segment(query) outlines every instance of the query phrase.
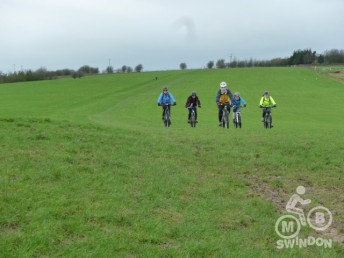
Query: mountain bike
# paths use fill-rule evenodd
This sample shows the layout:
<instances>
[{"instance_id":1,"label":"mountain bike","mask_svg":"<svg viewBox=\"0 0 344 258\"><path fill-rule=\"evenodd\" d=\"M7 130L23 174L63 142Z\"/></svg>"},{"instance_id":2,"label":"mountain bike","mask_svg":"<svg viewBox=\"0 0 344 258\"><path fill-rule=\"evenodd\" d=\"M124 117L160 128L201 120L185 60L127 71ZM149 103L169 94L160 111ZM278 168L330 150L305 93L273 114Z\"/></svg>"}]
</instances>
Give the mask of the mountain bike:
<instances>
[{"instance_id":1,"label":"mountain bike","mask_svg":"<svg viewBox=\"0 0 344 258\"><path fill-rule=\"evenodd\" d=\"M187 108L191 110L190 118L189 122L190 122L191 127L196 127L196 122L197 124L196 117L196 110L195 112L196 107L193 107L193 103L190 103L192 104L188 107Z\"/></svg>"},{"instance_id":2,"label":"mountain bike","mask_svg":"<svg viewBox=\"0 0 344 258\"><path fill-rule=\"evenodd\" d=\"M264 126L264 128L268 129L269 127L269 129L273 127L272 125L272 121L271 108L273 108L273 106L269 107L262 107L262 111L263 110L265 109L265 114L263 122Z\"/></svg>"},{"instance_id":3,"label":"mountain bike","mask_svg":"<svg viewBox=\"0 0 344 258\"><path fill-rule=\"evenodd\" d=\"M229 104L221 104L223 107L222 113L223 112L221 121L221 125L223 128L227 128L228 130L229 126L229 110L228 110L230 106Z\"/></svg>"},{"instance_id":4,"label":"mountain bike","mask_svg":"<svg viewBox=\"0 0 344 258\"><path fill-rule=\"evenodd\" d=\"M242 127L241 116L241 112L240 107L245 107L243 106L233 106L234 117L234 121L233 121L235 128L240 128Z\"/></svg>"}]
</instances>

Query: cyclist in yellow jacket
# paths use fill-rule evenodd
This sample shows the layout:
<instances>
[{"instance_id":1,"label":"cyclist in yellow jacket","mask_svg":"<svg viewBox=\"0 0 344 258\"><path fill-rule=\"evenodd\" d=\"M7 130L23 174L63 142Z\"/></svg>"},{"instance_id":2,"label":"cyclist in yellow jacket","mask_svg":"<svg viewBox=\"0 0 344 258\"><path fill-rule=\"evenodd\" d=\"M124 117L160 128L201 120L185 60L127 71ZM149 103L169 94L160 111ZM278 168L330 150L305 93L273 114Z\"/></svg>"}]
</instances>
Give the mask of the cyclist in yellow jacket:
<instances>
[{"instance_id":1,"label":"cyclist in yellow jacket","mask_svg":"<svg viewBox=\"0 0 344 258\"><path fill-rule=\"evenodd\" d=\"M267 112L271 113L271 108L277 106L275 101L274 100L270 95L268 91L265 91L260 101L259 105L263 112L262 111L262 116L261 121L264 122L264 117Z\"/></svg>"},{"instance_id":2,"label":"cyclist in yellow jacket","mask_svg":"<svg viewBox=\"0 0 344 258\"><path fill-rule=\"evenodd\" d=\"M220 88L217 93L216 97L216 101L218 108L218 114L219 126L221 126L222 122L221 124L222 119L223 109L226 108L230 114L230 110L231 104L232 103L234 102L234 98L232 93L227 87L227 83L225 82L221 82L220 84Z\"/></svg>"}]
</instances>

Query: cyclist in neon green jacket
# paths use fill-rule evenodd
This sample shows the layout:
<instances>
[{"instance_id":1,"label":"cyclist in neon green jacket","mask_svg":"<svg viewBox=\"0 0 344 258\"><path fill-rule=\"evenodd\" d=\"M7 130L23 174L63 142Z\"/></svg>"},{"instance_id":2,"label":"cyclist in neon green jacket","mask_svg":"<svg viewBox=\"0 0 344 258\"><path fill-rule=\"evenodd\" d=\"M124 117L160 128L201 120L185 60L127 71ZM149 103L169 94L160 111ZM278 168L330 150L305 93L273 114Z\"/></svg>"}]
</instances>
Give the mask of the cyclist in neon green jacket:
<instances>
[{"instance_id":1,"label":"cyclist in neon green jacket","mask_svg":"<svg viewBox=\"0 0 344 258\"><path fill-rule=\"evenodd\" d=\"M271 113L271 108L277 106L275 101L274 100L270 95L268 91L265 91L260 101L259 105L263 112L262 111L262 116L261 121L264 122L264 117L267 111Z\"/></svg>"}]
</instances>

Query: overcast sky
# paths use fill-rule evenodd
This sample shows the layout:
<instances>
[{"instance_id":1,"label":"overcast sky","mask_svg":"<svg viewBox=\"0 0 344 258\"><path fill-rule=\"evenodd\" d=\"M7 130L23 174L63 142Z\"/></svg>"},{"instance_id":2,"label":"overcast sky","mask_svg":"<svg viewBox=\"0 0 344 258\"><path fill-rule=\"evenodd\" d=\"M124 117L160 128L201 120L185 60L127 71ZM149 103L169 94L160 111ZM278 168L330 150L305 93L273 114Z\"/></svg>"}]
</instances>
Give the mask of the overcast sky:
<instances>
[{"instance_id":1,"label":"overcast sky","mask_svg":"<svg viewBox=\"0 0 344 258\"><path fill-rule=\"evenodd\" d=\"M109 64L116 68L126 65L134 67L141 63L146 71L151 70L179 69L179 64L184 61L190 69L205 67L208 61L222 59L230 62L230 57L240 59L265 59L290 56L294 50L309 48L320 53L333 48L344 49L344 0L166 0L0 0L0 71L7 73L24 69L36 69L43 67L52 70L67 68L76 69L85 64L104 70Z\"/></svg>"}]
</instances>

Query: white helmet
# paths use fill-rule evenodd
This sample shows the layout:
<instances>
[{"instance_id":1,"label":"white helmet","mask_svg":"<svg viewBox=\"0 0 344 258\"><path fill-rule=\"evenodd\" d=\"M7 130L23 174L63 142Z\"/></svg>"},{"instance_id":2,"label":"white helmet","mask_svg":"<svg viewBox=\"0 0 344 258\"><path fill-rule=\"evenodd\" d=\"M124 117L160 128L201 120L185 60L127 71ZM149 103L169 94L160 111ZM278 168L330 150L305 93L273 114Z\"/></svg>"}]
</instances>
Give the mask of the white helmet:
<instances>
[{"instance_id":1,"label":"white helmet","mask_svg":"<svg viewBox=\"0 0 344 258\"><path fill-rule=\"evenodd\" d=\"M220 85L221 88L226 88L227 87L227 83L225 82L221 82Z\"/></svg>"}]
</instances>

